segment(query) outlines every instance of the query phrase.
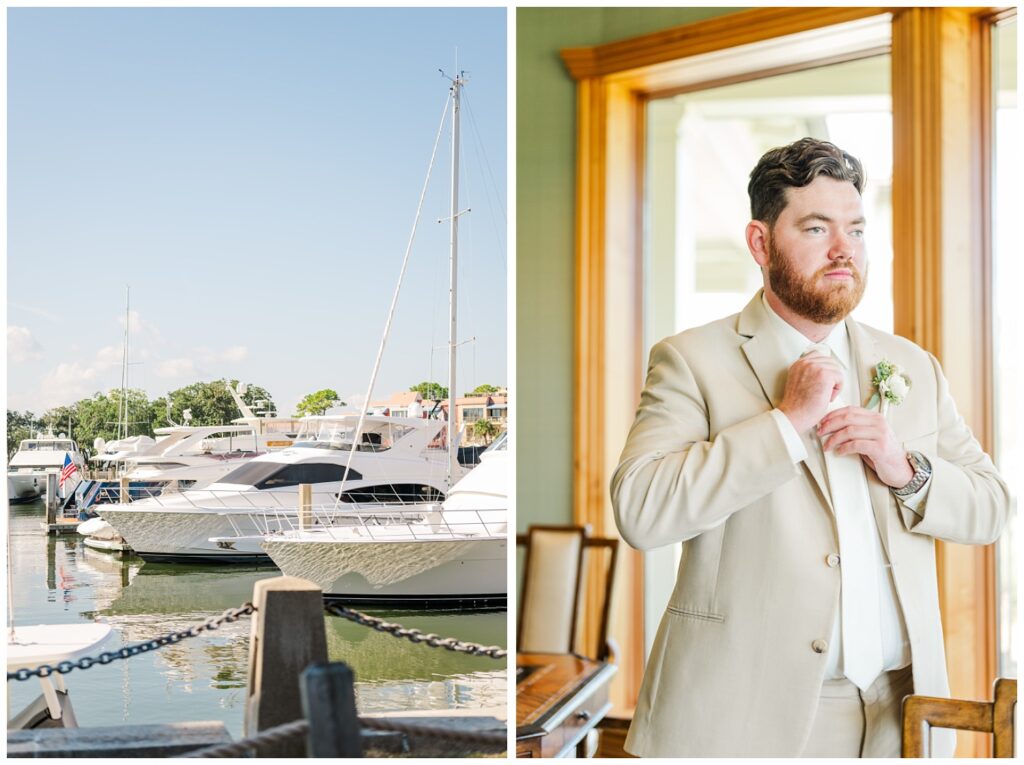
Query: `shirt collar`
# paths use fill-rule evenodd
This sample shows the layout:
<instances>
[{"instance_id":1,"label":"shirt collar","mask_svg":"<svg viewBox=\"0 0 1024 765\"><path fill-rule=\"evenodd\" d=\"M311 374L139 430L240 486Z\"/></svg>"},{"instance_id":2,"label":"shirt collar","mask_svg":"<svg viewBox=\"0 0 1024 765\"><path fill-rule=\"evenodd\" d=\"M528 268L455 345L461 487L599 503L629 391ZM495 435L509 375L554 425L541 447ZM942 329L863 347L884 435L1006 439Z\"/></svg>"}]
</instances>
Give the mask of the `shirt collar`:
<instances>
[{"instance_id":1,"label":"shirt collar","mask_svg":"<svg viewBox=\"0 0 1024 765\"><path fill-rule=\"evenodd\" d=\"M791 364L802 356L812 342L800 332L778 315L772 308L768 302L766 296L762 292L762 302L768 314L773 331ZM848 369L850 368L850 343L845 321L841 321L832 327L829 334L821 343L829 346L838 361Z\"/></svg>"}]
</instances>

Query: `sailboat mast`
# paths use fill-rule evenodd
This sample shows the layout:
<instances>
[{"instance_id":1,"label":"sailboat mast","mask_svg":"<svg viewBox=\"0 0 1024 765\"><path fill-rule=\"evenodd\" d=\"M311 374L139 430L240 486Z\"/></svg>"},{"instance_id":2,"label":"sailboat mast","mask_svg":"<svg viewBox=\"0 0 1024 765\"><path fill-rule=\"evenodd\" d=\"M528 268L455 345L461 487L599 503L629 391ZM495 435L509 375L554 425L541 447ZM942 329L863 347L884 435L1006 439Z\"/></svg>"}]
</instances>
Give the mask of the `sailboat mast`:
<instances>
[{"instance_id":1,"label":"sailboat mast","mask_svg":"<svg viewBox=\"0 0 1024 765\"><path fill-rule=\"evenodd\" d=\"M449 389L447 435L449 455L448 478L449 486L454 482L458 467L458 454L456 446L456 356L457 334L457 263L458 229L459 135L460 109L460 92L464 82L461 73L457 71L453 80L452 91L453 118L452 125L450 231L450 318L449 341Z\"/></svg>"}]
</instances>

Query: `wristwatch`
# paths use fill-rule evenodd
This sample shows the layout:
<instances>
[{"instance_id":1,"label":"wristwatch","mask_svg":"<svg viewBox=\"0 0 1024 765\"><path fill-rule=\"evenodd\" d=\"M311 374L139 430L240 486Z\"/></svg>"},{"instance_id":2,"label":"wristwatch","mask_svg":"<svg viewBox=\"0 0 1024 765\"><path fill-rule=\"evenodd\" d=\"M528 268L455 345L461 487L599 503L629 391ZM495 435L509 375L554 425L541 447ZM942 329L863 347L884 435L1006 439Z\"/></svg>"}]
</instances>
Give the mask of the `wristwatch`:
<instances>
[{"instance_id":1,"label":"wristwatch","mask_svg":"<svg viewBox=\"0 0 1024 765\"><path fill-rule=\"evenodd\" d=\"M904 486L897 489L893 489L893 493L898 497L908 497L916 493L928 480L932 474L932 467L928 459L922 453L915 451L911 451L907 453L907 457L914 470L914 473L910 481Z\"/></svg>"}]
</instances>

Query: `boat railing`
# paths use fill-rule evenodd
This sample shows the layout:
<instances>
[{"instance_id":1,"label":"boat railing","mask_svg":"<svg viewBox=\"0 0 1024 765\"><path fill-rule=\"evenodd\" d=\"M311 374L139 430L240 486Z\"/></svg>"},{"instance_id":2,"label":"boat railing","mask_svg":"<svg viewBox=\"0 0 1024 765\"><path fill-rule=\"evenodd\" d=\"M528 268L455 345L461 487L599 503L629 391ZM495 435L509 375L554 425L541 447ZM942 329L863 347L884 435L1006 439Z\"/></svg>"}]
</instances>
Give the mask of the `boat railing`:
<instances>
[{"instance_id":1,"label":"boat railing","mask_svg":"<svg viewBox=\"0 0 1024 765\"><path fill-rule=\"evenodd\" d=\"M341 511L333 505L312 506L298 513L269 510L242 513L229 511L219 513L231 525L235 538L269 537L274 538L294 538L301 534L323 535L335 540L351 540L359 538L372 541L426 540L430 541L507 538L507 510L469 509L445 510L438 502L416 506L360 504L343 505Z\"/></svg>"},{"instance_id":2,"label":"boat railing","mask_svg":"<svg viewBox=\"0 0 1024 765\"><path fill-rule=\"evenodd\" d=\"M182 490L131 488L124 503L120 486L105 487L100 490L100 501L106 504L119 504L123 506L143 502L138 509L192 509L201 511L251 513L279 512L283 514L294 515L298 512L299 495L297 491L266 489L255 491L243 491L223 489L192 489ZM361 508L398 507L414 508L423 506L423 495L416 493L386 492L386 502L362 502L337 501L336 491L322 491L315 494L323 499L322 504L318 505L318 512L326 516L348 514Z\"/></svg>"}]
</instances>

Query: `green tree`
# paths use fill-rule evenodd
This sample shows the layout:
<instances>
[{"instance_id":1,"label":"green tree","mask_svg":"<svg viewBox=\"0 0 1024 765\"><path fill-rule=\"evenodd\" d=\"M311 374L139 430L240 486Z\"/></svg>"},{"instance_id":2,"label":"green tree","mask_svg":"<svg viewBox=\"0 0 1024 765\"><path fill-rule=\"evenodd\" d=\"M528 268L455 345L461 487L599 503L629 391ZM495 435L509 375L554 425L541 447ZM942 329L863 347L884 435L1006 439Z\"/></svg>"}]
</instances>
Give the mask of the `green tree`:
<instances>
[{"instance_id":1,"label":"green tree","mask_svg":"<svg viewBox=\"0 0 1024 765\"><path fill-rule=\"evenodd\" d=\"M475 436L483 439L485 444L489 444L502 430L499 424L492 420L488 419L480 419L472 423L472 431Z\"/></svg>"},{"instance_id":2,"label":"green tree","mask_svg":"<svg viewBox=\"0 0 1024 765\"><path fill-rule=\"evenodd\" d=\"M496 386L488 384L483 384L478 386L471 391L465 394L467 396L479 396L492 395L497 393L502 389Z\"/></svg>"},{"instance_id":3,"label":"green tree","mask_svg":"<svg viewBox=\"0 0 1024 765\"><path fill-rule=\"evenodd\" d=\"M296 416L317 415L321 415L325 414L327 409L336 406L344 406L345 402L341 401L337 392L331 389L323 389L307 395L298 403Z\"/></svg>"},{"instance_id":4,"label":"green tree","mask_svg":"<svg viewBox=\"0 0 1024 765\"><path fill-rule=\"evenodd\" d=\"M122 438L125 415L121 390L114 389L105 394L98 392L90 398L80 400L74 404L49 410L44 415L44 419L52 423L55 432L59 429L66 430L69 414L72 422L72 435L84 450L91 451L97 437L108 441ZM125 397L127 401L127 432L128 436L143 435L153 436L153 427L150 403L145 392L138 389L127 389Z\"/></svg>"},{"instance_id":5,"label":"green tree","mask_svg":"<svg viewBox=\"0 0 1024 765\"><path fill-rule=\"evenodd\" d=\"M30 411L19 412L14 410L7 410L7 439L8 459L15 453L21 440L31 438L33 434L43 428L43 423Z\"/></svg>"},{"instance_id":6,"label":"green tree","mask_svg":"<svg viewBox=\"0 0 1024 765\"><path fill-rule=\"evenodd\" d=\"M198 382L170 392L164 397L158 399L150 405L150 417L155 426L168 424L168 401L170 405L170 419L179 424L184 424L184 410L190 410L191 416L190 425L217 425L226 424L242 416L233 398L228 390L228 386L237 387L238 381L221 379L209 382ZM267 402L265 411L276 411L270 393L264 388L249 383L246 391L241 397L245 403L254 409L257 401Z\"/></svg>"},{"instance_id":7,"label":"green tree","mask_svg":"<svg viewBox=\"0 0 1024 765\"><path fill-rule=\"evenodd\" d=\"M439 401L448 398L448 388L443 386L436 382L425 382L410 387L410 391L419 392L425 400Z\"/></svg>"}]
</instances>

